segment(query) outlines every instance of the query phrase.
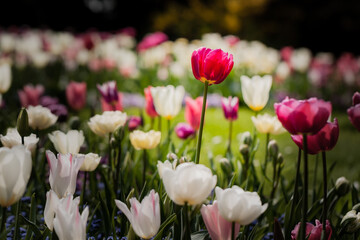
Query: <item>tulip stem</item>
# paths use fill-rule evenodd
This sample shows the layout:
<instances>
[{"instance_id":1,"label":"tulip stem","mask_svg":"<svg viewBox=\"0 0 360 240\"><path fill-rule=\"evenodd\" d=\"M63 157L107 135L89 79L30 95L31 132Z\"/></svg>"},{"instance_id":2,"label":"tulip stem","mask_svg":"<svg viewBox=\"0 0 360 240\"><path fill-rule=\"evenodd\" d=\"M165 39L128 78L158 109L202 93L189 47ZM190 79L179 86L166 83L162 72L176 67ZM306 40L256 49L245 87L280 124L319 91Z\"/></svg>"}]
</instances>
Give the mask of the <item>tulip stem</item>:
<instances>
[{"instance_id":1,"label":"tulip stem","mask_svg":"<svg viewBox=\"0 0 360 240\"><path fill-rule=\"evenodd\" d=\"M147 161L147 157L146 155L147 153L145 148L143 151L143 186L145 185L146 179L146 175Z\"/></svg>"},{"instance_id":2,"label":"tulip stem","mask_svg":"<svg viewBox=\"0 0 360 240\"><path fill-rule=\"evenodd\" d=\"M231 156L231 150L232 134L232 130L233 122L231 119L229 122L229 134L228 145L227 154L228 152Z\"/></svg>"},{"instance_id":3,"label":"tulip stem","mask_svg":"<svg viewBox=\"0 0 360 240\"><path fill-rule=\"evenodd\" d=\"M307 218L308 200L307 202L308 194L308 168L307 145L307 135L305 132L303 135L304 160L304 178L303 197L303 215L300 230L300 234L301 240L305 240L306 238L306 226Z\"/></svg>"},{"instance_id":4,"label":"tulip stem","mask_svg":"<svg viewBox=\"0 0 360 240\"><path fill-rule=\"evenodd\" d=\"M235 222L232 222L231 236L231 240L235 240Z\"/></svg>"},{"instance_id":5,"label":"tulip stem","mask_svg":"<svg viewBox=\"0 0 360 240\"><path fill-rule=\"evenodd\" d=\"M84 171L83 182L82 190L80 198L80 204L79 204L82 210L83 208L84 200L86 188L87 172L88 171Z\"/></svg>"},{"instance_id":6,"label":"tulip stem","mask_svg":"<svg viewBox=\"0 0 360 240\"><path fill-rule=\"evenodd\" d=\"M198 139L197 144L196 152L195 163L198 164L200 160L201 145L202 137L203 128L205 115L206 106L207 96L208 87L208 83L209 82L205 81L204 91L203 100L202 111L200 124L199 131Z\"/></svg>"},{"instance_id":7,"label":"tulip stem","mask_svg":"<svg viewBox=\"0 0 360 240\"><path fill-rule=\"evenodd\" d=\"M267 133L266 136L265 152L264 168L263 171L264 171L264 175L266 176L266 172L268 160L268 147L270 135L271 134Z\"/></svg>"},{"instance_id":8,"label":"tulip stem","mask_svg":"<svg viewBox=\"0 0 360 240\"><path fill-rule=\"evenodd\" d=\"M185 234L184 236L185 240L191 240L191 232L190 223L188 217L188 204L186 201L183 209L185 225Z\"/></svg>"},{"instance_id":9,"label":"tulip stem","mask_svg":"<svg viewBox=\"0 0 360 240\"><path fill-rule=\"evenodd\" d=\"M271 192L271 196L270 199L273 200L274 198L275 193L276 189L276 178L277 174L276 172L277 158L275 157L274 156L272 160L273 162L273 187Z\"/></svg>"},{"instance_id":10,"label":"tulip stem","mask_svg":"<svg viewBox=\"0 0 360 240\"><path fill-rule=\"evenodd\" d=\"M19 239L19 217L21 204L21 200L20 200L16 203L16 207L15 222L15 226L14 239L17 240Z\"/></svg>"},{"instance_id":11,"label":"tulip stem","mask_svg":"<svg viewBox=\"0 0 360 240\"><path fill-rule=\"evenodd\" d=\"M4 230L5 230L6 217L7 217L6 215L7 211L7 207L3 207L1 208L2 210L2 216L0 228L0 235L3 231Z\"/></svg>"},{"instance_id":12,"label":"tulip stem","mask_svg":"<svg viewBox=\"0 0 360 240\"><path fill-rule=\"evenodd\" d=\"M322 218L323 229L322 233L321 238L323 240L327 239L326 232L326 228L327 210L327 174L326 159L326 155L325 151L322 152L323 170L323 184L324 189L323 204L323 220Z\"/></svg>"},{"instance_id":13,"label":"tulip stem","mask_svg":"<svg viewBox=\"0 0 360 240\"><path fill-rule=\"evenodd\" d=\"M170 142L170 128L171 124L170 120L167 120L167 127L168 133L167 137L169 144Z\"/></svg>"}]
</instances>

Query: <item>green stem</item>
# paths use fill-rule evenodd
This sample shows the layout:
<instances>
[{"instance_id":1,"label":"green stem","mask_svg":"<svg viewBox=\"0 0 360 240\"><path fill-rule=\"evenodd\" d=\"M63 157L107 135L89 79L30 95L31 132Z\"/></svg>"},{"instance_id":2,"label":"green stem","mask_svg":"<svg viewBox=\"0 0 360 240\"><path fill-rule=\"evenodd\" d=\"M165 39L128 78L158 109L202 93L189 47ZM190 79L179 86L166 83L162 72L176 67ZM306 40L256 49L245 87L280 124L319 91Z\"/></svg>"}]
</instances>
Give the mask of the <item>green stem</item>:
<instances>
[{"instance_id":1,"label":"green stem","mask_svg":"<svg viewBox=\"0 0 360 240\"><path fill-rule=\"evenodd\" d=\"M116 186L115 189L115 195L116 195L118 187L119 185L121 188L120 181L120 176L121 156L122 150L121 145L121 140L118 148L118 152L116 166L116 172L115 181L114 185Z\"/></svg>"},{"instance_id":2,"label":"green stem","mask_svg":"<svg viewBox=\"0 0 360 240\"><path fill-rule=\"evenodd\" d=\"M143 187L146 181L146 176L147 160L147 155L146 155L147 153L145 148L143 151Z\"/></svg>"},{"instance_id":3,"label":"green stem","mask_svg":"<svg viewBox=\"0 0 360 240\"><path fill-rule=\"evenodd\" d=\"M265 175L266 175L267 164L268 162L268 147L270 135L271 134L267 133L266 136L265 152L264 168L263 170Z\"/></svg>"},{"instance_id":4,"label":"green stem","mask_svg":"<svg viewBox=\"0 0 360 240\"><path fill-rule=\"evenodd\" d=\"M303 197L303 215L300 230L300 238L301 240L305 240L306 238L306 227L307 217L308 203L307 199L308 195L308 167L307 148L307 135L305 132L303 135L303 139L304 159L304 178Z\"/></svg>"},{"instance_id":5,"label":"green stem","mask_svg":"<svg viewBox=\"0 0 360 240\"><path fill-rule=\"evenodd\" d=\"M153 129L154 125L154 119L155 118L151 117L150 124L150 129Z\"/></svg>"},{"instance_id":6,"label":"green stem","mask_svg":"<svg viewBox=\"0 0 360 240\"><path fill-rule=\"evenodd\" d=\"M16 204L16 208L15 221L15 226L14 239L16 240L20 239L19 236L19 218L21 203L20 199Z\"/></svg>"},{"instance_id":7,"label":"green stem","mask_svg":"<svg viewBox=\"0 0 360 240\"><path fill-rule=\"evenodd\" d=\"M162 122L161 116L158 116L158 131L162 132L161 131L161 120Z\"/></svg>"},{"instance_id":8,"label":"green stem","mask_svg":"<svg viewBox=\"0 0 360 240\"><path fill-rule=\"evenodd\" d=\"M169 143L170 141L170 128L171 124L170 120L167 121L167 126L168 134L167 137Z\"/></svg>"},{"instance_id":9,"label":"green stem","mask_svg":"<svg viewBox=\"0 0 360 240\"><path fill-rule=\"evenodd\" d=\"M79 204L82 209L83 209L82 205L84 204L84 200L86 188L87 172L88 171L84 171L83 183L82 190L80 198L80 204Z\"/></svg>"},{"instance_id":10,"label":"green stem","mask_svg":"<svg viewBox=\"0 0 360 240\"><path fill-rule=\"evenodd\" d=\"M188 204L189 203L185 202L184 209L183 208L184 214L185 228L185 232L184 239L187 240L191 240L191 232L190 223L188 215Z\"/></svg>"},{"instance_id":11,"label":"green stem","mask_svg":"<svg viewBox=\"0 0 360 240\"><path fill-rule=\"evenodd\" d=\"M276 185L276 168L277 160L275 156L273 159L273 186L270 199L273 199L274 197Z\"/></svg>"},{"instance_id":12,"label":"green stem","mask_svg":"<svg viewBox=\"0 0 360 240\"><path fill-rule=\"evenodd\" d=\"M231 240L235 240L235 222L232 222L231 236Z\"/></svg>"},{"instance_id":13,"label":"green stem","mask_svg":"<svg viewBox=\"0 0 360 240\"><path fill-rule=\"evenodd\" d=\"M6 215L7 211L7 207L3 207L1 208L2 210L2 218L0 228L0 235L4 229L5 231L5 225L7 216Z\"/></svg>"},{"instance_id":14,"label":"green stem","mask_svg":"<svg viewBox=\"0 0 360 240\"><path fill-rule=\"evenodd\" d=\"M206 106L207 96L208 87L208 83L209 82L205 81L204 91L203 100L202 111L200 125L198 138L196 152L195 163L198 164L200 160L201 143L202 139L203 126L204 122Z\"/></svg>"},{"instance_id":15,"label":"green stem","mask_svg":"<svg viewBox=\"0 0 360 240\"><path fill-rule=\"evenodd\" d=\"M318 194L316 194L317 178L318 164L318 160L319 156L317 153L315 160L314 174L313 181L313 189L312 200L312 204L314 204L316 200L316 195Z\"/></svg>"},{"instance_id":16,"label":"green stem","mask_svg":"<svg viewBox=\"0 0 360 240\"><path fill-rule=\"evenodd\" d=\"M322 233L321 238L323 240L327 239L326 232L326 228L327 210L327 174L326 159L326 155L325 151L322 152L323 170L323 183L324 187L323 206L323 220L322 218L323 229Z\"/></svg>"},{"instance_id":17,"label":"green stem","mask_svg":"<svg viewBox=\"0 0 360 240\"><path fill-rule=\"evenodd\" d=\"M227 152L231 155L231 151L232 135L232 130L233 122L231 119L229 122L229 135L228 144L228 148Z\"/></svg>"}]
</instances>

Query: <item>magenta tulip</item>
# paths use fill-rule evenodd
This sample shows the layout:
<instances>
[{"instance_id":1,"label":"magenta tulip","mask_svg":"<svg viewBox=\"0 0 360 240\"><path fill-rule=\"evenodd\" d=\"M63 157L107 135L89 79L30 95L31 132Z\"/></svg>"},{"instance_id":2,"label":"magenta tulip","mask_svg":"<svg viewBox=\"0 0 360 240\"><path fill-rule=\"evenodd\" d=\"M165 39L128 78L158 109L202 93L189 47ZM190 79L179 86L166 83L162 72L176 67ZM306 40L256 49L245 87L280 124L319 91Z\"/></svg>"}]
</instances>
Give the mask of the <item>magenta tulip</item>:
<instances>
[{"instance_id":1,"label":"magenta tulip","mask_svg":"<svg viewBox=\"0 0 360 240\"><path fill-rule=\"evenodd\" d=\"M158 114L155 109L153 99L151 93L151 86L148 87L144 89L145 99L145 111L149 117L154 118L158 116Z\"/></svg>"},{"instance_id":2,"label":"magenta tulip","mask_svg":"<svg viewBox=\"0 0 360 240\"><path fill-rule=\"evenodd\" d=\"M34 86L30 84L29 84L25 86L24 86L23 90L19 90L18 93L21 104L23 107L34 106L39 105L39 101L41 96L44 92L44 88L42 85L38 85Z\"/></svg>"},{"instance_id":3,"label":"magenta tulip","mask_svg":"<svg viewBox=\"0 0 360 240\"><path fill-rule=\"evenodd\" d=\"M138 128L138 127L143 125L143 121L141 117L139 116L130 116L128 120L128 127L130 131L132 131Z\"/></svg>"},{"instance_id":4,"label":"magenta tulip","mask_svg":"<svg viewBox=\"0 0 360 240\"><path fill-rule=\"evenodd\" d=\"M237 97L233 97L229 96L228 98L224 98L224 96L221 100L221 103L225 118L230 121L233 121L237 119L238 118L238 114L239 100Z\"/></svg>"},{"instance_id":5,"label":"magenta tulip","mask_svg":"<svg viewBox=\"0 0 360 240\"><path fill-rule=\"evenodd\" d=\"M337 119L335 118L333 123L331 122L327 122L325 126L318 132L316 134L307 136L308 146L307 150L309 154L316 154L323 151L328 151L332 149L336 144L338 139L339 133L339 127ZM293 141L297 144L297 146L303 149L303 136L301 135L292 135L291 137Z\"/></svg>"},{"instance_id":6,"label":"magenta tulip","mask_svg":"<svg viewBox=\"0 0 360 240\"><path fill-rule=\"evenodd\" d=\"M121 111L123 110L122 103L122 95L121 93L117 91L117 86L115 81L110 81L101 85L97 84L97 87L102 97L101 99L101 103L103 111Z\"/></svg>"},{"instance_id":7,"label":"magenta tulip","mask_svg":"<svg viewBox=\"0 0 360 240\"><path fill-rule=\"evenodd\" d=\"M191 57L192 69L194 77L202 82L208 82L209 85L221 83L229 74L232 69L234 64L233 59L233 55L225 52L220 49L213 50L209 48L201 47L193 52Z\"/></svg>"},{"instance_id":8,"label":"magenta tulip","mask_svg":"<svg viewBox=\"0 0 360 240\"><path fill-rule=\"evenodd\" d=\"M355 128L359 131L360 131L360 93L358 92L356 92L353 96L353 106L347 109L347 112L349 119Z\"/></svg>"},{"instance_id":9,"label":"magenta tulip","mask_svg":"<svg viewBox=\"0 0 360 240\"><path fill-rule=\"evenodd\" d=\"M185 118L187 122L191 125L193 129L198 130L200 126L201 115L202 111L203 97L199 97L195 99L193 99L190 97L186 97L185 100L185 105L186 103L185 110Z\"/></svg>"},{"instance_id":10,"label":"magenta tulip","mask_svg":"<svg viewBox=\"0 0 360 240\"><path fill-rule=\"evenodd\" d=\"M155 32L144 37L142 41L138 44L137 49L140 52L156 46L168 40L168 38L166 34L161 32Z\"/></svg>"},{"instance_id":11,"label":"magenta tulip","mask_svg":"<svg viewBox=\"0 0 360 240\"><path fill-rule=\"evenodd\" d=\"M70 82L67 87L66 90L66 95L67 101L71 108L78 110L82 109L85 105L86 101L86 98L87 86L85 82Z\"/></svg>"},{"instance_id":12,"label":"magenta tulip","mask_svg":"<svg viewBox=\"0 0 360 240\"><path fill-rule=\"evenodd\" d=\"M316 225L314 227L314 225L310 223L306 223L306 236L310 236L306 239L311 240L321 240L321 235L323 226L320 222L319 220L315 220ZM327 240L330 240L331 238L332 233L332 229L329 221L327 219L326 222L326 232ZM298 223L295 227L293 231L291 233L291 238L292 240L296 240L297 239L300 227L300 223Z\"/></svg>"},{"instance_id":13,"label":"magenta tulip","mask_svg":"<svg viewBox=\"0 0 360 240\"><path fill-rule=\"evenodd\" d=\"M230 222L226 220L220 215L217 201L214 201L213 205L202 206L201 211L202 216L207 229L210 235L211 239L231 240L232 222ZM238 233L240 228L240 224L236 223L235 226L234 233L236 237Z\"/></svg>"},{"instance_id":14,"label":"magenta tulip","mask_svg":"<svg viewBox=\"0 0 360 240\"><path fill-rule=\"evenodd\" d=\"M286 97L281 103L275 103L274 107L279 120L282 124L284 128L292 134L302 134L306 133L315 134L325 126L332 110L331 102L326 102L322 100L318 100L317 98L312 98L304 100L298 100Z\"/></svg>"},{"instance_id":15,"label":"magenta tulip","mask_svg":"<svg viewBox=\"0 0 360 240\"><path fill-rule=\"evenodd\" d=\"M178 123L176 127L175 128L176 135L181 139L186 139L195 135L195 131L192 126L186 123Z\"/></svg>"}]
</instances>

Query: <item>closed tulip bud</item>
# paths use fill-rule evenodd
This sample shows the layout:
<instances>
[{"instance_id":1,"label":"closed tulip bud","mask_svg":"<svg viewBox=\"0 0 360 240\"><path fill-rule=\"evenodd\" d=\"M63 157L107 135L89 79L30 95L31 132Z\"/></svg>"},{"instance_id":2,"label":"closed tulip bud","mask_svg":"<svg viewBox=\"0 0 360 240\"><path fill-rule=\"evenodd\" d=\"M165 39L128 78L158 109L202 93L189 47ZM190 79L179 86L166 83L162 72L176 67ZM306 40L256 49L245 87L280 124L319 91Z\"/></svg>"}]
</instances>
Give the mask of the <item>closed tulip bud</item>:
<instances>
[{"instance_id":1,"label":"closed tulip bud","mask_svg":"<svg viewBox=\"0 0 360 240\"><path fill-rule=\"evenodd\" d=\"M246 144L241 144L239 150L243 157L246 158L248 157L249 153L250 150L248 145Z\"/></svg>"},{"instance_id":2,"label":"closed tulip bud","mask_svg":"<svg viewBox=\"0 0 360 240\"><path fill-rule=\"evenodd\" d=\"M89 209L87 206L83 211L81 215L80 215L78 206L80 201L79 196L73 200L73 195L68 195L68 196L60 200L58 205L55 211L55 217L53 221L54 227L56 234L60 240L79 239L86 239L86 226L89 213Z\"/></svg>"},{"instance_id":3,"label":"closed tulip bud","mask_svg":"<svg viewBox=\"0 0 360 240\"><path fill-rule=\"evenodd\" d=\"M47 128L55 124L58 119L58 117L52 113L51 112L49 108L43 107L39 105L37 106L29 106L27 109L28 116L29 120L29 125L32 129L37 130L42 130Z\"/></svg>"},{"instance_id":4,"label":"closed tulip bud","mask_svg":"<svg viewBox=\"0 0 360 240\"><path fill-rule=\"evenodd\" d=\"M82 131L72 130L68 131L67 133L63 133L63 132L57 130L48 135L48 136L50 140L53 144L57 152L64 154L70 153L71 154L75 154L79 153L80 148L84 142L85 139Z\"/></svg>"},{"instance_id":5,"label":"closed tulip bud","mask_svg":"<svg viewBox=\"0 0 360 240\"><path fill-rule=\"evenodd\" d=\"M18 201L23 195L26 189L27 184L31 174L32 166L31 153L23 145L19 145L12 148L2 147L0 149L0 204L2 207L6 207L10 206Z\"/></svg>"},{"instance_id":6,"label":"closed tulip bud","mask_svg":"<svg viewBox=\"0 0 360 240\"><path fill-rule=\"evenodd\" d=\"M356 210L350 210L350 211L346 213L346 214L343 218L340 224L343 229L344 229L346 233L353 233L357 232L360 228L360 212L356 212Z\"/></svg>"},{"instance_id":7,"label":"closed tulip bud","mask_svg":"<svg viewBox=\"0 0 360 240\"><path fill-rule=\"evenodd\" d=\"M269 93L271 88L272 82L272 78L270 75L266 75L262 77L258 76L254 76L250 78L246 76L241 76L241 88L244 102L248 105L248 107L254 111L259 111L263 109L267 103L269 98Z\"/></svg>"},{"instance_id":8,"label":"closed tulip bud","mask_svg":"<svg viewBox=\"0 0 360 240\"><path fill-rule=\"evenodd\" d=\"M99 164L102 157L97 154L91 153L89 153L84 156L84 160L83 163L80 168L80 171L85 171L90 172L95 170Z\"/></svg>"},{"instance_id":9,"label":"closed tulip bud","mask_svg":"<svg viewBox=\"0 0 360 240\"><path fill-rule=\"evenodd\" d=\"M125 131L124 127L119 127L114 133L114 137L117 143L120 143L124 137Z\"/></svg>"},{"instance_id":10,"label":"closed tulip bud","mask_svg":"<svg viewBox=\"0 0 360 240\"><path fill-rule=\"evenodd\" d=\"M68 195L73 195L75 191L76 187L76 181L78 172L84 160L84 156L79 155L79 156L69 154L58 154L57 157L51 151L47 150L46 153L47 160L50 167L49 181L52 190L57 194L60 199Z\"/></svg>"},{"instance_id":11,"label":"closed tulip bud","mask_svg":"<svg viewBox=\"0 0 360 240\"><path fill-rule=\"evenodd\" d=\"M193 74L196 79L202 82L208 82L209 85L222 83L232 70L234 64L233 59L233 55L225 52L220 49L213 49L202 47L192 53L191 61Z\"/></svg>"},{"instance_id":12,"label":"closed tulip bud","mask_svg":"<svg viewBox=\"0 0 360 240\"><path fill-rule=\"evenodd\" d=\"M201 214L207 229L210 235L211 239L226 240L231 240L232 223L223 218L220 213L218 207L218 202L215 200L212 205L206 205L208 206L203 205L201 208ZM235 226L234 233L236 237L238 233L240 228L240 224L235 224Z\"/></svg>"},{"instance_id":13,"label":"closed tulip bud","mask_svg":"<svg viewBox=\"0 0 360 240\"><path fill-rule=\"evenodd\" d=\"M252 138L250 132L247 131L243 133L241 138L241 142L249 146L251 146L252 142Z\"/></svg>"},{"instance_id":14,"label":"closed tulip bud","mask_svg":"<svg viewBox=\"0 0 360 240\"><path fill-rule=\"evenodd\" d=\"M239 223L241 225L247 225L259 217L267 208L267 204L262 205L261 200L259 196L256 192L248 192L239 187L235 185L231 187L233 188L222 189L218 187L215 187L216 197L218 204L219 211L222 217L228 221L233 222Z\"/></svg>"},{"instance_id":15,"label":"closed tulip bud","mask_svg":"<svg viewBox=\"0 0 360 240\"><path fill-rule=\"evenodd\" d=\"M70 128L75 130L80 128L81 122L79 117L77 116L72 116L69 120L69 124Z\"/></svg>"},{"instance_id":16,"label":"closed tulip bud","mask_svg":"<svg viewBox=\"0 0 360 240\"><path fill-rule=\"evenodd\" d=\"M221 103L224 115L227 120L232 121L236 120L238 118L238 114L239 100L237 97L232 97L230 96L227 98L222 97L221 99Z\"/></svg>"},{"instance_id":17,"label":"closed tulip bud","mask_svg":"<svg viewBox=\"0 0 360 240\"><path fill-rule=\"evenodd\" d=\"M152 149L156 147L160 142L161 138L161 132L152 130L148 132L144 132L139 130L136 130L130 133L130 139L131 143L135 149L139 150L144 149Z\"/></svg>"},{"instance_id":18,"label":"closed tulip bud","mask_svg":"<svg viewBox=\"0 0 360 240\"><path fill-rule=\"evenodd\" d=\"M277 157L277 161L279 164L283 164L284 160L283 156L280 152Z\"/></svg>"},{"instance_id":19,"label":"closed tulip bud","mask_svg":"<svg viewBox=\"0 0 360 240\"><path fill-rule=\"evenodd\" d=\"M277 140L271 140L268 144L268 148L270 156L273 158L277 158L278 156L278 152L279 150L278 145L276 141Z\"/></svg>"},{"instance_id":20,"label":"closed tulip bud","mask_svg":"<svg viewBox=\"0 0 360 240\"><path fill-rule=\"evenodd\" d=\"M140 238L145 239L149 239L156 235L160 227L161 221L160 208L159 199L159 195L152 189L149 194L140 202L137 199L133 198L130 199L131 208L129 210L126 204L118 200L115 200L116 205L126 216L130 222L132 227L134 231Z\"/></svg>"},{"instance_id":21,"label":"closed tulip bud","mask_svg":"<svg viewBox=\"0 0 360 240\"><path fill-rule=\"evenodd\" d=\"M220 164L220 165L224 173L227 173L225 174L230 175L232 172L232 167L230 161L226 158L222 158L219 160Z\"/></svg>"},{"instance_id":22,"label":"closed tulip bud","mask_svg":"<svg viewBox=\"0 0 360 240\"><path fill-rule=\"evenodd\" d=\"M174 153L168 153L166 159L167 157L167 160L171 161L178 160L178 158L176 154Z\"/></svg>"},{"instance_id":23,"label":"closed tulip bud","mask_svg":"<svg viewBox=\"0 0 360 240\"><path fill-rule=\"evenodd\" d=\"M345 196L350 190L350 183L345 177L341 177L336 180L335 187L336 191L339 196Z\"/></svg>"},{"instance_id":24,"label":"closed tulip bud","mask_svg":"<svg viewBox=\"0 0 360 240\"><path fill-rule=\"evenodd\" d=\"M22 108L18 116L17 121L17 130L20 135L22 138L29 135L30 133L29 125L29 121L27 112L25 108Z\"/></svg>"},{"instance_id":25,"label":"closed tulip bud","mask_svg":"<svg viewBox=\"0 0 360 240\"><path fill-rule=\"evenodd\" d=\"M181 164L186 162L190 162L190 158L189 160L186 156L182 156L179 160L179 164Z\"/></svg>"},{"instance_id":26,"label":"closed tulip bud","mask_svg":"<svg viewBox=\"0 0 360 240\"><path fill-rule=\"evenodd\" d=\"M159 161L157 165L159 174L163 182L166 191L168 195L175 203L179 205L183 205L186 203L190 205L196 205L202 203L208 197L215 186L217 181L217 176L212 174L211 170L203 165L190 162L186 162L179 165L174 169L171 163L167 161L168 162L163 163Z\"/></svg>"},{"instance_id":27,"label":"closed tulip bud","mask_svg":"<svg viewBox=\"0 0 360 240\"><path fill-rule=\"evenodd\" d=\"M124 126L126 122L127 118L127 114L120 111L105 111L100 115L96 115L89 119L88 125L93 132L98 135L103 137L108 134L111 133L115 132L118 128Z\"/></svg>"}]
</instances>

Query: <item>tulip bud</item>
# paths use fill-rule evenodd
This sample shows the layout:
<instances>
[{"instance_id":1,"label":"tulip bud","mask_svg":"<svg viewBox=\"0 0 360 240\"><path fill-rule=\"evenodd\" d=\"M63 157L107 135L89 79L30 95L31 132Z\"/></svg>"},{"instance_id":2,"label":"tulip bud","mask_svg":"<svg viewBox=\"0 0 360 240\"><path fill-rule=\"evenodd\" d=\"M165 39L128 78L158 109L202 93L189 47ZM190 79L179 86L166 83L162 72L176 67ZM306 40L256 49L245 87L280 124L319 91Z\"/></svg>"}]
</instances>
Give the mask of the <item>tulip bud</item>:
<instances>
[{"instance_id":1,"label":"tulip bud","mask_svg":"<svg viewBox=\"0 0 360 240\"><path fill-rule=\"evenodd\" d=\"M355 205L354 205L352 209L353 210L357 211L355 212L360 212L360 203L359 203Z\"/></svg>"},{"instance_id":2,"label":"tulip bud","mask_svg":"<svg viewBox=\"0 0 360 240\"><path fill-rule=\"evenodd\" d=\"M182 156L179 160L179 164L186 163L184 162L189 162L189 160L186 156Z\"/></svg>"},{"instance_id":3,"label":"tulip bud","mask_svg":"<svg viewBox=\"0 0 360 240\"><path fill-rule=\"evenodd\" d=\"M69 122L70 128L76 130L80 128L81 122L78 116L74 116L70 118Z\"/></svg>"},{"instance_id":4,"label":"tulip bud","mask_svg":"<svg viewBox=\"0 0 360 240\"><path fill-rule=\"evenodd\" d=\"M229 176L232 172L232 167L230 161L226 158L222 158L219 160L222 170L223 170L225 174Z\"/></svg>"},{"instance_id":5,"label":"tulip bud","mask_svg":"<svg viewBox=\"0 0 360 240\"><path fill-rule=\"evenodd\" d=\"M178 158L176 154L170 152L171 153L168 153L166 158L168 159L166 160L173 161L178 159Z\"/></svg>"},{"instance_id":6,"label":"tulip bud","mask_svg":"<svg viewBox=\"0 0 360 240\"><path fill-rule=\"evenodd\" d=\"M122 126L117 129L115 131L113 135L115 139L118 143L120 143L124 137L124 127Z\"/></svg>"},{"instance_id":7,"label":"tulip bud","mask_svg":"<svg viewBox=\"0 0 360 240\"><path fill-rule=\"evenodd\" d=\"M277 157L277 161L279 164L283 164L284 160L284 159L281 153L279 153Z\"/></svg>"},{"instance_id":8,"label":"tulip bud","mask_svg":"<svg viewBox=\"0 0 360 240\"><path fill-rule=\"evenodd\" d=\"M249 145L249 147L252 143L252 138L250 132L246 131L248 132L244 132L242 135L242 141L243 143Z\"/></svg>"},{"instance_id":9,"label":"tulip bud","mask_svg":"<svg viewBox=\"0 0 360 240\"><path fill-rule=\"evenodd\" d=\"M350 183L345 177L341 177L336 180L335 187L336 191L339 196L345 196L350 190Z\"/></svg>"},{"instance_id":10,"label":"tulip bud","mask_svg":"<svg viewBox=\"0 0 360 240\"><path fill-rule=\"evenodd\" d=\"M30 134L29 127L29 123L27 110L24 108L22 108L18 116L17 121L17 129L19 133L22 138L22 139Z\"/></svg>"},{"instance_id":11,"label":"tulip bud","mask_svg":"<svg viewBox=\"0 0 360 240\"><path fill-rule=\"evenodd\" d=\"M246 144L241 144L239 150L243 157L246 158L248 157L249 153L249 146Z\"/></svg>"},{"instance_id":12,"label":"tulip bud","mask_svg":"<svg viewBox=\"0 0 360 240\"><path fill-rule=\"evenodd\" d=\"M268 143L268 147L269 153L272 159L273 158L277 158L278 156L278 145L276 141L277 140L272 140Z\"/></svg>"},{"instance_id":13,"label":"tulip bud","mask_svg":"<svg viewBox=\"0 0 360 240\"><path fill-rule=\"evenodd\" d=\"M360 213L356 213L356 211L354 210L350 210L350 211L346 213L341 222L341 227L348 233L354 233L358 230L360 229Z\"/></svg>"}]
</instances>

